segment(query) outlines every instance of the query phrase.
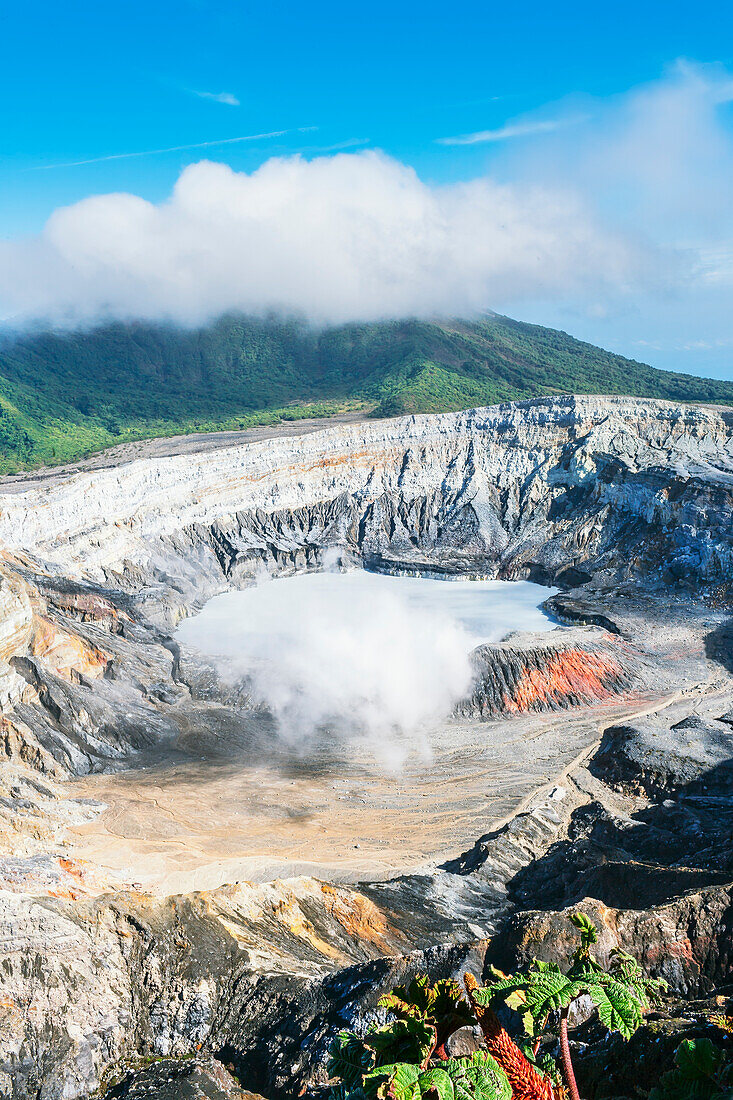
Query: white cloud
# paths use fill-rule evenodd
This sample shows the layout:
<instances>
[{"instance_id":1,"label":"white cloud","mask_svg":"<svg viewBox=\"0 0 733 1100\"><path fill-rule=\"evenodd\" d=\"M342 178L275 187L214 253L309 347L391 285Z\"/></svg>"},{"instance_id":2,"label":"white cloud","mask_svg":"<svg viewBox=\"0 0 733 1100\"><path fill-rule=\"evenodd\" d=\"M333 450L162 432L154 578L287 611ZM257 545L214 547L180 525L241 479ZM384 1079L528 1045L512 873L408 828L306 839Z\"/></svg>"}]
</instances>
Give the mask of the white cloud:
<instances>
[{"instance_id":1,"label":"white cloud","mask_svg":"<svg viewBox=\"0 0 733 1100\"><path fill-rule=\"evenodd\" d=\"M509 146L501 151L503 176L543 179L548 186L574 186L592 199L605 218L633 225L635 231L687 247L700 247L706 238L717 242L722 229L729 240L733 229L733 133L728 105L733 99L733 80L725 68L677 62L663 78L608 99L588 102L585 115L574 128L559 131L538 145Z\"/></svg>"},{"instance_id":2,"label":"white cloud","mask_svg":"<svg viewBox=\"0 0 733 1100\"><path fill-rule=\"evenodd\" d=\"M193 94L200 98L212 101L221 104L236 107L240 106L240 100L234 95L228 92L214 93L206 91L198 91L194 90Z\"/></svg>"},{"instance_id":3,"label":"white cloud","mask_svg":"<svg viewBox=\"0 0 733 1100\"><path fill-rule=\"evenodd\" d=\"M184 169L168 199L155 205L133 194L97 195L55 212L37 238L0 243L0 317L77 324L105 317L168 318L195 324L226 310L299 312L319 321L472 313L490 307L567 328L588 339L634 353L641 339L660 347L727 346L732 335L733 143L726 105L733 96L733 80L724 69L681 64L660 80L613 99L589 104L574 125L545 130L541 142L506 142L492 146L492 174L442 187L423 181L413 169L378 151L270 159L253 173L235 172L225 164L203 161ZM672 353L660 352L659 365L684 365Z\"/></svg>"},{"instance_id":4,"label":"white cloud","mask_svg":"<svg viewBox=\"0 0 733 1100\"><path fill-rule=\"evenodd\" d=\"M621 228L643 248L646 241L655 246L660 266L634 295L609 300L606 319L594 315L586 298L567 299L562 305L537 302L529 314L538 321L569 329L579 336L633 356L641 339L660 352L649 356L654 365L733 378L733 364L729 349L733 333L733 265L730 260L733 232L733 80L729 71L719 65L696 65L683 61L672 66L663 78L609 99L589 104L590 119L579 127L549 136L536 149L529 143L502 145L493 165L503 178L542 178L550 189L571 188L585 196L603 226Z\"/></svg>"},{"instance_id":5,"label":"white cloud","mask_svg":"<svg viewBox=\"0 0 733 1100\"><path fill-rule=\"evenodd\" d=\"M103 316L166 317L193 323L229 309L297 311L327 321L411 314L460 313L506 304L526 294L554 297L577 293L593 285L600 295L633 285L648 262L633 243L600 228L577 196L525 185L507 186L484 179L443 187L430 187L410 168L376 151L306 159L272 158L251 174L236 172L224 164L204 161L184 169L169 200L157 205L131 194L103 194L55 211L38 239L0 244L0 308L4 315L74 321Z\"/></svg>"}]
</instances>

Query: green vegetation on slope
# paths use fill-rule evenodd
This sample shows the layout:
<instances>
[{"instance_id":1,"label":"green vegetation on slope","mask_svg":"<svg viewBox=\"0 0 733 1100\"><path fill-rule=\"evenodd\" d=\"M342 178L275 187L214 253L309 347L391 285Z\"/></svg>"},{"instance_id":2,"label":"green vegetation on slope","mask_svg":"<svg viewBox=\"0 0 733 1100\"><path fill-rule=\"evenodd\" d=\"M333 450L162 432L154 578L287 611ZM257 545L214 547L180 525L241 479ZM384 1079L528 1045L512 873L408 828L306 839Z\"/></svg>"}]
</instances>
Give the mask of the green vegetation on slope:
<instances>
[{"instance_id":1,"label":"green vegetation on slope","mask_svg":"<svg viewBox=\"0 0 733 1100\"><path fill-rule=\"evenodd\" d=\"M69 461L122 441L191 432L243 428L279 420L331 415L343 409L363 409L378 416L444 411L556 393L614 393L689 401L733 404L733 384L660 371L576 340L567 334L493 315L478 322L393 322L347 325L318 331L298 322L227 316L202 329L190 330L144 323L112 324L81 334L34 333L0 343L0 472Z\"/></svg>"}]
</instances>

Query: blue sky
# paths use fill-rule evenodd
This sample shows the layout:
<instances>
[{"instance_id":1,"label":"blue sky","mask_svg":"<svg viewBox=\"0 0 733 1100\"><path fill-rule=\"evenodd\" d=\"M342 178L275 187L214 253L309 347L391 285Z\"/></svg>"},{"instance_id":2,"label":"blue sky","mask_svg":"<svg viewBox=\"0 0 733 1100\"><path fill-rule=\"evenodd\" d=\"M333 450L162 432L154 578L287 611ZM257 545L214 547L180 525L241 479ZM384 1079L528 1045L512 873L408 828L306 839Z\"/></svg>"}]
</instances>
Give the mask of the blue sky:
<instances>
[{"instance_id":1,"label":"blue sky","mask_svg":"<svg viewBox=\"0 0 733 1100\"><path fill-rule=\"evenodd\" d=\"M505 273L477 262L479 292L501 300L475 301L467 291L465 305L483 304L561 327L661 366L732 377L733 328L727 318L728 286L717 267L704 284L667 275L690 252L726 269L729 244L726 135L733 133L727 82L733 67L733 8L716 3L537 4L439 3L222 3L133 2L4 5L0 97L4 108L0 160L0 239L15 244L25 238L25 253L5 252L5 263L33 272L28 250L55 209L119 191L164 205L182 171L206 158L250 174L273 156L352 157L391 211L406 178L393 176L386 193L364 151L382 150L390 164L414 171L431 196L453 187L449 218L456 222L461 183L487 179L522 196L511 216L522 248L522 211L527 209L527 232L544 237L540 205L526 198L535 187L552 188L556 207L579 203L577 217L579 254L596 255L598 286L590 269L575 281L566 275L572 259L547 251L556 293L533 274L525 283L513 258ZM614 178L618 158L645 159L643 125L633 118L645 109L654 132L648 144L679 186L679 194L640 202L638 189L649 188L653 168ZM7 317L52 307L52 288L40 304L8 294ZM338 179L318 177L324 194L360 189L347 164ZM674 125L669 116L679 99L689 142L676 159ZM444 304L464 303L458 288L471 277L452 255L447 266L456 289ZM605 135L615 133L611 171L598 169ZM440 311L442 298L431 283L425 294L425 311ZM554 209L551 219L557 240L573 235ZM315 309L328 319L328 278ZM295 287L283 304L310 309ZM687 178L690 160L703 164L706 178ZM206 180L207 194L221 195L222 179ZM335 320L356 308L343 301L332 313ZM111 304L122 292L110 283L105 292ZM480 219L456 232L481 233ZM368 315L379 313L380 296L374 292ZM171 293L164 293L160 312L170 313ZM89 219L64 231L89 232ZM272 253L290 263L279 240ZM289 204L304 202L300 190L288 195ZM217 306L213 288L202 312ZM334 265L335 243L321 265ZM612 288L602 281L618 268ZM585 298L578 283L595 285ZM421 305L397 294L415 312ZM129 312L137 299L121 296ZM350 234L340 222L337 239Z\"/></svg>"}]
</instances>

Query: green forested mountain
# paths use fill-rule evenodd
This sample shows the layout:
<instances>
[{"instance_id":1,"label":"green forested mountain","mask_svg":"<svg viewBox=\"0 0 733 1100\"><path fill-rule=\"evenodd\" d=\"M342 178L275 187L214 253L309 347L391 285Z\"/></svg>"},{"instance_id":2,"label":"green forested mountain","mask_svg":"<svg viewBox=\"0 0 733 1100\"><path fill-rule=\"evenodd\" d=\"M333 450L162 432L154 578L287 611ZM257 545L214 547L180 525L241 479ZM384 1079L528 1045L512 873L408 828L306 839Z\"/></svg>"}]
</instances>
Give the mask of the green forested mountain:
<instances>
[{"instance_id":1,"label":"green forested mountain","mask_svg":"<svg viewBox=\"0 0 733 1100\"><path fill-rule=\"evenodd\" d=\"M733 384L661 371L573 339L565 333L493 315L479 321L424 322L415 320L347 325L318 331L298 322L227 316L201 329L187 330L159 324L116 323L80 334L35 333L5 338L0 345L0 472L69 460L129 439L217 429L234 429L278 420L331 414L346 408L361 409L379 416L450 410L554 393L616 393L691 401L733 404Z\"/></svg>"}]
</instances>

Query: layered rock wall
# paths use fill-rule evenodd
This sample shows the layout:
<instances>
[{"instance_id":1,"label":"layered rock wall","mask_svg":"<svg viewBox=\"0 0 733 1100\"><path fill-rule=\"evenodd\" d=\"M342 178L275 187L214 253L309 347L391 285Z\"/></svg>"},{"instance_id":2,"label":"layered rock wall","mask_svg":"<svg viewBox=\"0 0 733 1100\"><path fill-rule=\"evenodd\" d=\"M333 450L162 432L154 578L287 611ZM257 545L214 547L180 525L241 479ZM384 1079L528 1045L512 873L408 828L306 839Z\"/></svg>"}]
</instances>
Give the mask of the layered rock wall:
<instances>
[{"instance_id":1,"label":"layered rock wall","mask_svg":"<svg viewBox=\"0 0 733 1100\"><path fill-rule=\"evenodd\" d=\"M502 715L559 710L574 706L606 701L644 687L649 679L646 660L633 647L600 629L590 627L553 632L550 636L518 635L499 644L486 644L477 648L471 656L474 674L474 686L471 695L456 708L460 716L488 720Z\"/></svg>"},{"instance_id":2,"label":"layered rock wall","mask_svg":"<svg viewBox=\"0 0 733 1100\"><path fill-rule=\"evenodd\" d=\"M664 564L672 577L711 581L727 573L733 547L729 518L733 487L732 414L634 399L569 397L534 401L439 416L420 416L330 428L305 436L251 443L206 453L136 461L118 468L73 474L23 492L0 492L0 543L56 562L70 572L102 578L131 565L164 567L198 541L224 558L280 552L306 554L326 544L356 548L365 555L414 558L418 551L443 564L453 557L487 571L515 575L533 566L553 572L572 563L607 562L628 573Z\"/></svg>"}]
</instances>

